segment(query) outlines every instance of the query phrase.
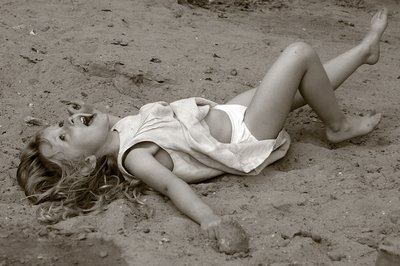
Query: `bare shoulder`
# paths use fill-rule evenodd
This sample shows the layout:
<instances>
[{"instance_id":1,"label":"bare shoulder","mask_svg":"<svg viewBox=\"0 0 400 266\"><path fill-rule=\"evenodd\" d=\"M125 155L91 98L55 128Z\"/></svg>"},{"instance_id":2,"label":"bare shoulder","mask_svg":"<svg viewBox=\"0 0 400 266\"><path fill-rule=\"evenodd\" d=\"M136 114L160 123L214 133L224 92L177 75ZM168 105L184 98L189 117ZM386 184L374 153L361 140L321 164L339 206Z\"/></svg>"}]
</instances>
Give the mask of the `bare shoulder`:
<instances>
[{"instance_id":1,"label":"bare shoulder","mask_svg":"<svg viewBox=\"0 0 400 266\"><path fill-rule=\"evenodd\" d=\"M127 153L131 153L132 151L141 152L145 152L154 155L161 149L160 146L159 146L153 142L147 141L143 142L141 142L131 147L127 152Z\"/></svg>"},{"instance_id":2,"label":"bare shoulder","mask_svg":"<svg viewBox=\"0 0 400 266\"><path fill-rule=\"evenodd\" d=\"M122 162L124 167L130 174L137 175L141 175L142 171L152 167L152 159L157 152L161 148L154 143L150 142L142 142L137 144L136 144L126 151L123 156Z\"/></svg>"},{"instance_id":3,"label":"bare shoulder","mask_svg":"<svg viewBox=\"0 0 400 266\"><path fill-rule=\"evenodd\" d=\"M146 141L147 142L141 142L136 144L132 147L124 154L123 161L124 166L127 169L132 168L129 170L135 170L134 168L140 167L147 166L151 165L151 161L152 162L154 158L156 162L159 163L171 171L174 167L172 157L167 152L154 142L150 142Z\"/></svg>"}]
</instances>

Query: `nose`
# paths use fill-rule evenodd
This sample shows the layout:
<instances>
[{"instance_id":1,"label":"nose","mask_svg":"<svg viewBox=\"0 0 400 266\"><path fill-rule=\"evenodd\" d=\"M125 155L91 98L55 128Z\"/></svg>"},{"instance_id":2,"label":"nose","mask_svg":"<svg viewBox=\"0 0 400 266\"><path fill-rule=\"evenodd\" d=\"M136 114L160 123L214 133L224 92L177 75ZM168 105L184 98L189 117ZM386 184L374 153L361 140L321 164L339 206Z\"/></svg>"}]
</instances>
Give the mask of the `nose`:
<instances>
[{"instance_id":1,"label":"nose","mask_svg":"<svg viewBox=\"0 0 400 266\"><path fill-rule=\"evenodd\" d=\"M74 118L75 117L71 116L67 118L65 122L66 124L70 126L73 125L74 125Z\"/></svg>"}]
</instances>

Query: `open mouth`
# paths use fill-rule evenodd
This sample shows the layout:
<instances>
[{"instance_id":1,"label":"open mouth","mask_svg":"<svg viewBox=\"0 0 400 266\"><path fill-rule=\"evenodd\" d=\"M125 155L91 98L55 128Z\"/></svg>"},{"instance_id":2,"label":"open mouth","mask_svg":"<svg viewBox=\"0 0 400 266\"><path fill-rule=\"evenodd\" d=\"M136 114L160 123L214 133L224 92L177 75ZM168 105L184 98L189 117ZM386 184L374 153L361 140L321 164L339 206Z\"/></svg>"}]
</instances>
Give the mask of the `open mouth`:
<instances>
[{"instance_id":1,"label":"open mouth","mask_svg":"<svg viewBox=\"0 0 400 266\"><path fill-rule=\"evenodd\" d=\"M80 116L80 120L82 123L83 124L86 126L89 126L93 123L95 116L96 118L96 114L91 114L93 115L84 115Z\"/></svg>"}]
</instances>

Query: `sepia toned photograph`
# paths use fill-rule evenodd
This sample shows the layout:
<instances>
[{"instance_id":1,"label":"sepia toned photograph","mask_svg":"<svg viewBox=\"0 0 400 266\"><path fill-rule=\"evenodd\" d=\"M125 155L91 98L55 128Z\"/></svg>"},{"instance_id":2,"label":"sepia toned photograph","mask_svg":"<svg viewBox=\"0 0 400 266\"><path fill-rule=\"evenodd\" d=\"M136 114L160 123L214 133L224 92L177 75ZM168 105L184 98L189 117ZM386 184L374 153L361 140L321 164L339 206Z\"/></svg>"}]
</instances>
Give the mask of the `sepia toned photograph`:
<instances>
[{"instance_id":1,"label":"sepia toned photograph","mask_svg":"<svg viewBox=\"0 0 400 266\"><path fill-rule=\"evenodd\" d=\"M139 265L296 266L400 266L400 0L0 0L0 266Z\"/></svg>"}]
</instances>

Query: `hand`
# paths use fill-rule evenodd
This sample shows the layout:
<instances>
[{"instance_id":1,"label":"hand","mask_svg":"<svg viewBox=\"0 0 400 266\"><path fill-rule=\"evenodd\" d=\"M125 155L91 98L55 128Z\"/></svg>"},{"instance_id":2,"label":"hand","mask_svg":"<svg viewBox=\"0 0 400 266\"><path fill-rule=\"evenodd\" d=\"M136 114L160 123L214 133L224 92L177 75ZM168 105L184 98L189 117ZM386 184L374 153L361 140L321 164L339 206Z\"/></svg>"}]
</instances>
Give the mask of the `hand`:
<instances>
[{"instance_id":1,"label":"hand","mask_svg":"<svg viewBox=\"0 0 400 266\"><path fill-rule=\"evenodd\" d=\"M214 214L205 218L204 221L201 222L201 228L206 234L210 239L216 239L217 235L217 229L220 225L222 220L221 217Z\"/></svg>"},{"instance_id":2,"label":"hand","mask_svg":"<svg viewBox=\"0 0 400 266\"><path fill-rule=\"evenodd\" d=\"M84 102L80 100L76 100L68 103L69 106L68 106L67 110L69 114L69 115L73 115L77 113L84 113L93 114L95 111L95 109L90 105L84 103Z\"/></svg>"}]
</instances>

